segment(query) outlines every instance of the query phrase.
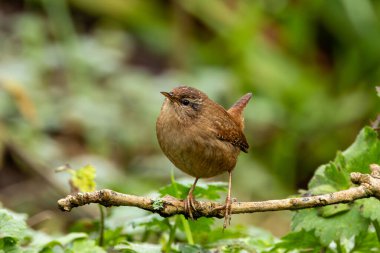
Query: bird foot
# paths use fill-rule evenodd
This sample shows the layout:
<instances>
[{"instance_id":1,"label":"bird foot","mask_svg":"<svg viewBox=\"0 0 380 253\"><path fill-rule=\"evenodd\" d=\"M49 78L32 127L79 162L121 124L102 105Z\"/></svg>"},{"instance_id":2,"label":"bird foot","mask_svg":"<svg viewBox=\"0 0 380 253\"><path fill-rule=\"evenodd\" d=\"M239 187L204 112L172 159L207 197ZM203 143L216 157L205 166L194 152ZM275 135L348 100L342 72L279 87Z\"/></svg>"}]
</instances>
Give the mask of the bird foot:
<instances>
[{"instance_id":1,"label":"bird foot","mask_svg":"<svg viewBox=\"0 0 380 253\"><path fill-rule=\"evenodd\" d=\"M224 205L219 207L214 208L213 211L224 210L225 210L224 217L224 222L223 229L228 228L226 227L230 225L232 210L232 202L236 202L237 201L236 198L233 198L231 202L231 198L227 197Z\"/></svg>"},{"instance_id":2,"label":"bird foot","mask_svg":"<svg viewBox=\"0 0 380 253\"><path fill-rule=\"evenodd\" d=\"M194 220L193 210L195 213L197 212L195 206L195 202L196 202L192 194L189 194L184 201L184 208L185 212L190 219Z\"/></svg>"},{"instance_id":3,"label":"bird foot","mask_svg":"<svg viewBox=\"0 0 380 253\"><path fill-rule=\"evenodd\" d=\"M232 206L231 198L227 197L226 200L225 205L223 206L225 210L224 221L223 229L225 229L230 225L231 219L232 210L231 206Z\"/></svg>"}]
</instances>

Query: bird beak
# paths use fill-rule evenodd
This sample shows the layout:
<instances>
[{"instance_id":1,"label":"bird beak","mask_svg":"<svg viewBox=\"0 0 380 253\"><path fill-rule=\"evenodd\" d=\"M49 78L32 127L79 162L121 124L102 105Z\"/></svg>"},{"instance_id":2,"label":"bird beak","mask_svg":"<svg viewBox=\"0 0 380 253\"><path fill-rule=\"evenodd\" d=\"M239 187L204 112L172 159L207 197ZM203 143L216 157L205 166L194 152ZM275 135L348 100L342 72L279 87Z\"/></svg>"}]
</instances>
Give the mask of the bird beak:
<instances>
[{"instance_id":1,"label":"bird beak","mask_svg":"<svg viewBox=\"0 0 380 253\"><path fill-rule=\"evenodd\" d=\"M174 97L172 92L159 92L170 100L174 102L175 101L175 97Z\"/></svg>"}]
</instances>

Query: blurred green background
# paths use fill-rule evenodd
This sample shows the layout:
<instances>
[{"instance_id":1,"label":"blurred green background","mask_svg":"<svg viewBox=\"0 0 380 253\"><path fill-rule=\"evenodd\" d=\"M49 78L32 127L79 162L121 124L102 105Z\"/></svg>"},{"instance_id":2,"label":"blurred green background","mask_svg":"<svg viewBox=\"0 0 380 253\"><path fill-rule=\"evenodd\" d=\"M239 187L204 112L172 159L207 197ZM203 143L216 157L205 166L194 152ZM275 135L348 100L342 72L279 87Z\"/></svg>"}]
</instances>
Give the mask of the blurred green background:
<instances>
[{"instance_id":1,"label":"blurred green background","mask_svg":"<svg viewBox=\"0 0 380 253\"><path fill-rule=\"evenodd\" d=\"M246 1L240 0L184 0L180 1L96 0L1 0L0 5L0 201L8 208L29 214L29 225L49 232L62 231L73 219L96 216L96 207L79 208L67 215L56 210L56 200L69 193L68 175L54 173L55 168L67 163L76 168L90 163L97 168L98 188L109 188L131 194L147 195L170 182L170 176L172 169L178 178L190 178L176 169L162 153L156 140L155 124L163 99L159 91L167 91L182 84L197 87L226 108L247 92L252 92L254 96L245 112L246 126L245 133L251 148L249 153L241 155L233 177L233 195L241 201L251 201L285 197L306 186L315 169L333 158L338 150L345 149L354 139L359 130L379 113L379 102L374 87L380 83L380 2L365 0L307 1L277 0ZM232 224L249 223L268 229L279 236L288 230L290 212L273 213L234 216ZM227 180L225 175L205 181Z\"/></svg>"}]
</instances>

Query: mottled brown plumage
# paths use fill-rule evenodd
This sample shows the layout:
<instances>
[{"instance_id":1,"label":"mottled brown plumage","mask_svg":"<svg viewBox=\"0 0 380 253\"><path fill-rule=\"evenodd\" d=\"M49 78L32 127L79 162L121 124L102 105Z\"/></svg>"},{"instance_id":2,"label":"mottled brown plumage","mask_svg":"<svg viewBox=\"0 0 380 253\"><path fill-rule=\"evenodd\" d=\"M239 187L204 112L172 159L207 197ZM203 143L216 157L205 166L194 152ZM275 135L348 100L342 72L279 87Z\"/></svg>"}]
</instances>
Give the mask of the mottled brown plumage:
<instances>
[{"instance_id":1,"label":"mottled brown plumage","mask_svg":"<svg viewBox=\"0 0 380 253\"><path fill-rule=\"evenodd\" d=\"M247 152L249 147L243 132L244 124L244 120L242 116L242 111L252 96L249 92L238 101L227 111L221 106L207 97L207 95L197 89L185 86L181 86L174 89L170 92L161 92L166 97L156 124L157 137L161 148L165 154L174 165L186 173L196 178L194 183L185 202L185 206L191 218L193 217L191 209L194 209L194 199L192 195L196 183L199 178L209 178L220 174L227 171L230 175L229 188L229 193L226 202L226 222L229 217L230 208L231 172L234 168L240 151Z\"/></svg>"}]
</instances>

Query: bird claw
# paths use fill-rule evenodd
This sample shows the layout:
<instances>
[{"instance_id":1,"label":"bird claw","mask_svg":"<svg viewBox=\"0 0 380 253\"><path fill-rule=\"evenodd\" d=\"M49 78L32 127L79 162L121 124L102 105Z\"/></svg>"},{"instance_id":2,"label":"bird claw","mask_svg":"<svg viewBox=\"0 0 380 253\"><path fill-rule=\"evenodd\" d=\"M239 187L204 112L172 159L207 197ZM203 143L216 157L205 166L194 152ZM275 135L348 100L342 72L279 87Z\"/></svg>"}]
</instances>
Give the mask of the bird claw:
<instances>
[{"instance_id":1,"label":"bird claw","mask_svg":"<svg viewBox=\"0 0 380 253\"><path fill-rule=\"evenodd\" d=\"M225 210L224 221L223 229L225 229L230 225L231 219L232 210L231 206L232 208L232 203L230 198L228 196L226 199L225 205L223 206Z\"/></svg>"},{"instance_id":2,"label":"bird claw","mask_svg":"<svg viewBox=\"0 0 380 253\"><path fill-rule=\"evenodd\" d=\"M193 210L195 213L197 212L195 206L195 202L196 202L193 196L194 195L188 195L184 201L184 206L185 214L192 220L194 220Z\"/></svg>"},{"instance_id":3,"label":"bird claw","mask_svg":"<svg viewBox=\"0 0 380 253\"><path fill-rule=\"evenodd\" d=\"M225 210L224 215L224 222L223 229L226 229L230 224L232 212L232 202L236 202L237 201L236 198L233 198L231 202L231 199L227 197L226 200L225 204L222 206L217 207L212 210L214 211Z\"/></svg>"}]
</instances>

